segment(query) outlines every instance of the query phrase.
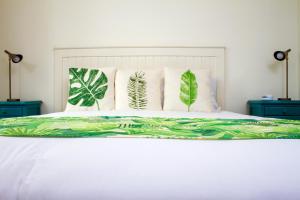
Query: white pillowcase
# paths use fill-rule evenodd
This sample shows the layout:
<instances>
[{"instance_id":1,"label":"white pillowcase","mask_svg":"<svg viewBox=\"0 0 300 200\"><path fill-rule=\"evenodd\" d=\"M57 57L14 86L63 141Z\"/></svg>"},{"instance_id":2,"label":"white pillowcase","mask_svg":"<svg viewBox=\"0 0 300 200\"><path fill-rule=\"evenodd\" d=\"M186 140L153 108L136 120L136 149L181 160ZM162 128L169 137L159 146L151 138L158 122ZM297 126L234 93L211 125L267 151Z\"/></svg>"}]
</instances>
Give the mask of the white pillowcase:
<instances>
[{"instance_id":1,"label":"white pillowcase","mask_svg":"<svg viewBox=\"0 0 300 200\"><path fill-rule=\"evenodd\" d=\"M74 67L69 69L69 95L65 111L86 111L109 110L113 110L115 105L114 98L114 93L115 91L114 84L116 69L114 68L78 68Z\"/></svg>"},{"instance_id":2,"label":"white pillowcase","mask_svg":"<svg viewBox=\"0 0 300 200\"><path fill-rule=\"evenodd\" d=\"M213 112L216 110L215 107L216 101L213 96L213 88L211 84L212 83L210 75L210 71L206 69L184 68L171 68L167 67L165 70L164 105L164 110L169 111L176 111L199 112Z\"/></svg>"},{"instance_id":3,"label":"white pillowcase","mask_svg":"<svg viewBox=\"0 0 300 200\"><path fill-rule=\"evenodd\" d=\"M150 69L119 69L116 74L115 88L116 90L116 110L162 110L161 93L161 88L162 70Z\"/></svg>"}]
</instances>

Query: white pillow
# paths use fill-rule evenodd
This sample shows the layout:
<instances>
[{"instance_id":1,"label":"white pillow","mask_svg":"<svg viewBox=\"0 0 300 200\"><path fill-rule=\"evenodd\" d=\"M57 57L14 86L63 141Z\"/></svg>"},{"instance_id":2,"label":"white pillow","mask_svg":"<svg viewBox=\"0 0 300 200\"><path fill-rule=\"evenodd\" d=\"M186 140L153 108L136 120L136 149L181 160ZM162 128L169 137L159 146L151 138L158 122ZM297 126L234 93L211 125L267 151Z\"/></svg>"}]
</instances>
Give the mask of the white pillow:
<instances>
[{"instance_id":1,"label":"white pillow","mask_svg":"<svg viewBox=\"0 0 300 200\"><path fill-rule=\"evenodd\" d=\"M116 74L115 88L116 90L116 109L119 110L162 110L161 95L161 88L162 70L144 69L119 69Z\"/></svg>"},{"instance_id":2,"label":"white pillow","mask_svg":"<svg viewBox=\"0 0 300 200\"><path fill-rule=\"evenodd\" d=\"M164 110L171 111L177 111L200 112L211 112L215 111L214 104L213 92L211 82L210 71L206 69L199 69L191 68L193 69L183 68L165 68L165 78L164 101Z\"/></svg>"},{"instance_id":3,"label":"white pillow","mask_svg":"<svg viewBox=\"0 0 300 200\"><path fill-rule=\"evenodd\" d=\"M114 82L116 69L112 68L69 68L69 95L66 107L66 111L86 111L109 110L114 110Z\"/></svg>"}]
</instances>

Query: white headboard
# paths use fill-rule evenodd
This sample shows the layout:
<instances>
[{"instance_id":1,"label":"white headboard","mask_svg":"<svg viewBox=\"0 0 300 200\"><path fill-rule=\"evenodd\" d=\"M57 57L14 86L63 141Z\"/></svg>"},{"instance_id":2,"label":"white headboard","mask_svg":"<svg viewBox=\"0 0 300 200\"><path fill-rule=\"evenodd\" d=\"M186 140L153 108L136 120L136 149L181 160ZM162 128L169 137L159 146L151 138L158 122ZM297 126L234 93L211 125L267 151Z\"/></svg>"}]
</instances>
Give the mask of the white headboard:
<instances>
[{"instance_id":1,"label":"white headboard","mask_svg":"<svg viewBox=\"0 0 300 200\"><path fill-rule=\"evenodd\" d=\"M75 48L55 49L54 52L55 57L54 64L54 111L59 112L64 110L68 95L68 68L73 66L96 67L113 67L117 68L130 67L157 67L161 68L166 67L193 67L206 68L210 69L213 79L217 81L217 102L223 109L225 105L224 96L224 55L225 47L100 47L98 48Z\"/></svg>"}]
</instances>

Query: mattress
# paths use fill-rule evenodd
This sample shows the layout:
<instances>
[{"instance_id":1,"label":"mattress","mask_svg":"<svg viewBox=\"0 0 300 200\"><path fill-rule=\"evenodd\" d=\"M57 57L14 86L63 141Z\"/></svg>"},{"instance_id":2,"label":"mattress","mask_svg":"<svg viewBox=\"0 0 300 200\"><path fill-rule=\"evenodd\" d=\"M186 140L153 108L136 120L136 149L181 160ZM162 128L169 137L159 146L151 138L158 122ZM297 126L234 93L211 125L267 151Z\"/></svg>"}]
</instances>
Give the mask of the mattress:
<instances>
[{"instance_id":1,"label":"mattress","mask_svg":"<svg viewBox=\"0 0 300 200\"><path fill-rule=\"evenodd\" d=\"M110 200L119 199L133 200L138 199L256 199L300 199L300 162L298 158L300 154L300 140L216 140L210 141L137 138L56 138L4 137L0 136L0 200L49 200L106 199ZM56 113L40 117L105 116L139 116L143 117L198 118L247 119L263 120L261 118L228 112L212 113L148 112L75 112L71 113Z\"/></svg>"}]
</instances>

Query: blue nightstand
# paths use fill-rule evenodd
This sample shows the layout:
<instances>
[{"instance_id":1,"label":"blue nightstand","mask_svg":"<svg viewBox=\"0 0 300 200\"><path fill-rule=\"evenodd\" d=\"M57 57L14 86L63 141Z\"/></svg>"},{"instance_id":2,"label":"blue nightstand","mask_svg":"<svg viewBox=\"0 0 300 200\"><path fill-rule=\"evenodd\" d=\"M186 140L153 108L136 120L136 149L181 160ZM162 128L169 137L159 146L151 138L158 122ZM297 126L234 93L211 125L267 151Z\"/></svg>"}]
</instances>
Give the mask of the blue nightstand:
<instances>
[{"instance_id":1,"label":"blue nightstand","mask_svg":"<svg viewBox=\"0 0 300 200\"><path fill-rule=\"evenodd\" d=\"M248 101L249 114L252 115L264 117L274 118L289 119L300 120L300 101L288 101L268 100L250 100L252 101Z\"/></svg>"},{"instance_id":2,"label":"blue nightstand","mask_svg":"<svg viewBox=\"0 0 300 200\"><path fill-rule=\"evenodd\" d=\"M18 117L34 115L40 115L41 113L40 109L41 107L42 102L40 101L22 101L20 102L0 102L0 118Z\"/></svg>"}]
</instances>

